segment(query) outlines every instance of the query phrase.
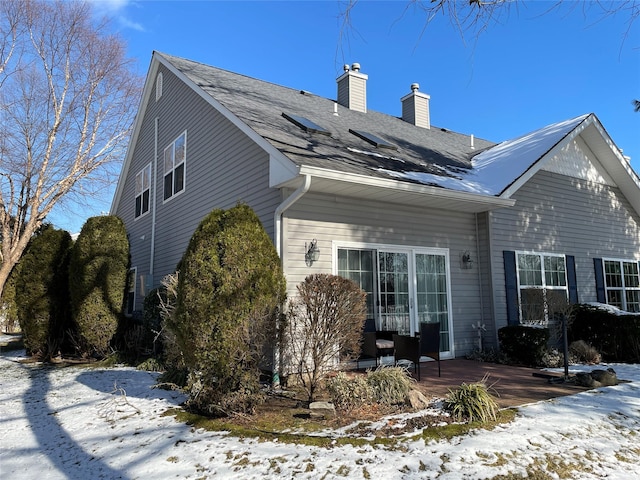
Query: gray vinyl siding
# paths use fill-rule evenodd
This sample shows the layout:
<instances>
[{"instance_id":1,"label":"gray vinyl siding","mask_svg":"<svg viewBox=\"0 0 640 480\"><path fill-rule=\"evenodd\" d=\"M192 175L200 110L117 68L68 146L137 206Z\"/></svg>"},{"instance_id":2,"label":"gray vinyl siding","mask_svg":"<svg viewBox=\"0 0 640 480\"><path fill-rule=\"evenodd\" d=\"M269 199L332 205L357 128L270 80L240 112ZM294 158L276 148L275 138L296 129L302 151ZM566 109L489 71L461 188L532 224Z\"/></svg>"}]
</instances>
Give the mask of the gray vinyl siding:
<instances>
[{"instance_id":1,"label":"gray vinyl siding","mask_svg":"<svg viewBox=\"0 0 640 480\"><path fill-rule=\"evenodd\" d=\"M593 258L606 257L625 259L640 259L640 218L617 188L545 171L540 171L513 196L517 201L515 207L491 212L492 250L492 264L497 328L507 324L503 250L520 250L575 255L578 293L579 302L596 302L596 297Z\"/></svg>"},{"instance_id":2,"label":"gray vinyl siding","mask_svg":"<svg viewBox=\"0 0 640 480\"><path fill-rule=\"evenodd\" d=\"M133 220L135 174L154 157L154 120L158 117L158 169L154 172L157 188L150 193L156 202L155 244L153 281L156 286L163 276L174 271L194 231L202 219L215 208L231 208L239 202L246 203L256 211L269 235L273 238L274 212L281 199L280 191L269 188L269 156L235 126L169 71L161 67L163 74L163 95L157 103L153 91L146 108L142 129L135 147L134 156L119 207L119 212L125 221L131 242L132 265L138 267L138 276L149 274L151 237L151 212L144 217ZM186 130L186 159L184 191L163 202L163 150Z\"/></svg>"},{"instance_id":3,"label":"gray vinyl siding","mask_svg":"<svg viewBox=\"0 0 640 480\"><path fill-rule=\"evenodd\" d=\"M295 287L308 275L314 273L333 273L333 242L354 242L372 244L449 249L454 347L456 356L461 356L471 351L477 345L477 333L470 325L482 319L480 305L490 308L488 288L485 292L488 298L481 302L477 264L471 269L462 269L460 265L460 253L468 249L476 260L476 233L475 216L469 213L420 209L316 194L307 194L285 212L284 225L284 262L289 296L295 295ZM305 244L316 238L320 249L320 257L311 267L307 267L304 260Z\"/></svg>"}]
</instances>

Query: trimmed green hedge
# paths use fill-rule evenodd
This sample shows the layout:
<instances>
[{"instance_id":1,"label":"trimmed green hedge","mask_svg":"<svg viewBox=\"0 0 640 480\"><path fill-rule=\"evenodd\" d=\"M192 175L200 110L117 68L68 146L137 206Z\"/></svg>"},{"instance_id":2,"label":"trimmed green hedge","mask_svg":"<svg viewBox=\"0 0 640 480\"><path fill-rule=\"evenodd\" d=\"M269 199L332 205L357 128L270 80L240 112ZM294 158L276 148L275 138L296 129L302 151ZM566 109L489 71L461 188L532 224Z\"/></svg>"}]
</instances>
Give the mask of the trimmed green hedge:
<instances>
[{"instance_id":1,"label":"trimmed green hedge","mask_svg":"<svg viewBox=\"0 0 640 480\"><path fill-rule=\"evenodd\" d=\"M190 373L190 407L207 414L216 414L252 410L259 395L259 365L265 347L274 345L276 321L280 306L285 299L285 281L274 245L253 210L244 204L227 210L214 210L198 226L178 267L179 275L175 316L167 321L167 326L172 330Z\"/></svg>"},{"instance_id":2,"label":"trimmed green hedge","mask_svg":"<svg viewBox=\"0 0 640 480\"><path fill-rule=\"evenodd\" d=\"M113 216L90 217L84 225L72 251L70 266L70 281L72 314L78 329L76 343L80 349L79 353L86 356L104 357L109 351L111 340L116 332L122 315L129 264L129 243L124 224L120 218Z\"/></svg>"},{"instance_id":3,"label":"trimmed green hedge","mask_svg":"<svg viewBox=\"0 0 640 480\"><path fill-rule=\"evenodd\" d=\"M640 362L640 315L617 315L590 305L581 304L575 307L575 316L568 332L569 341L583 340L597 349L601 354L604 360L609 361L635 363Z\"/></svg>"},{"instance_id":4,"label":"trimmed green hedge","mask_svg":"<svg viewBox=\"0 0 640 480\"><path fill-rule=\"evenodd\" d=\"M67 332L72 329L69 313L68 282L68 267L72 240L70 234L63 230L58 230L47 224L33 237L20 261L18 273L15 279L15 299L21 328L24 335L25 347L30 354L45 358L68 348L68 342L64 341Z\"/></svg>"}]
</instances>

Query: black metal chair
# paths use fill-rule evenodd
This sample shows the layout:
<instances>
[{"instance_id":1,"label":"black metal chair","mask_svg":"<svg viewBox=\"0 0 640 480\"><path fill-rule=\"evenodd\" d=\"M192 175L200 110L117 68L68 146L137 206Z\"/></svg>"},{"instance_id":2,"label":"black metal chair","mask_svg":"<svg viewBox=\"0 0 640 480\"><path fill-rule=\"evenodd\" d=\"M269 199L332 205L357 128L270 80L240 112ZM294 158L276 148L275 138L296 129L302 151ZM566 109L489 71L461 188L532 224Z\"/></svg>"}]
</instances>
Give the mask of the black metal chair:
<instances>
[{"instance_id":1,"label":"black metal chair","mask_svg":"<svg viewBox=\"0 0 640 480\"><path fill-rule=\"evenodd\" d=\"M387 355L393 355L394 349L392 343L393 336L398 331L375 331L375 319L366 319L361 342L361 353L357 361L357 368L360 369L360 361L365 360L371 360L375 359L377 367L380 363L380 357Z\"/></svg>"},{"instance_id":2,"label":"black metal chair","mask_svg":"<svg viewBox=\"0 0 640 480\"><path fill-rule=\"evenodd\" d=\"M440 327L439 323L420 323L420 337L414 337L403 335L393 335L394 347L394 355L396 364L402 360L407 360L413 363L414 367L414 372L417 373L418 380L420 380L420 360L422 356L432 358L438 362L438 375L441 376L440 361Z\"/></svg>"}]
</instances>

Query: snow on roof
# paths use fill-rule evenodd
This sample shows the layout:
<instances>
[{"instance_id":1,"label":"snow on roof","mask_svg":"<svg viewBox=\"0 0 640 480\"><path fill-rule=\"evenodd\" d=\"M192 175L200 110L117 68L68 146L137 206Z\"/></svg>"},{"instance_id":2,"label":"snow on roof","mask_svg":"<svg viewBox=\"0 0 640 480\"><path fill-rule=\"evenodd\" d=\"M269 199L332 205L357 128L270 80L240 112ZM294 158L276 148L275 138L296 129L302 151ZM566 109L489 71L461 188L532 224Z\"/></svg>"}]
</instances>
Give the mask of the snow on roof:
<instances>
[{"instance_id":1,"label":"snow on roof","mask_svg":"<svg viewBox=\"0 0 640 480\"><path fill-rule=\"evenodd\" d=\"M478 154L472 160L472 169L466 170L458 168L454 171L446 167L442 167L443 175L439 175L421 172L401 171L394 172L385 170L386 173L401 179L405 179L465 192L492 195L499 195L589 116L587 114L572 119L550 125L512 140L505 141Z\"/></svg>"}]
</instances>

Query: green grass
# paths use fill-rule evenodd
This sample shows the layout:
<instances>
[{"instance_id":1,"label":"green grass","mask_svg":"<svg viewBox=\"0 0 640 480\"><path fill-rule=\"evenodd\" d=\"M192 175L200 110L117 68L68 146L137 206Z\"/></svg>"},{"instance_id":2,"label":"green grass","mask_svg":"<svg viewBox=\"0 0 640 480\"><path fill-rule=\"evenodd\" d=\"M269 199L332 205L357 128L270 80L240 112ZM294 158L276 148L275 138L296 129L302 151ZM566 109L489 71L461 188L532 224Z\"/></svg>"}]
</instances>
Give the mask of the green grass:
<instances>
[{"instance_id":1,"label":"green grass","mask_svg":"<svg viewBox=\"0 0 640 480\"><path fill-rule=\"evenodd\" d=\"M404 444L409 440L423 439L424 441L449 439L466 434L475 429L483 429L490 430L501 424L512 422L516 414L516 409L500 410L495 421L484 422L456 423L443 426L425 428L420 434L409 437L377 437L372 439L353 436L336 438L328 436L311 435L327 428L323 423L310 421L289 423L285 421L288 416L280 415L280 420L255 419L241 423L235 422L228 418L219 419L206 417L179 409L170 409L163 415L168 416L174 416L176 420L199 429L226 432L230 435L241 438L253 438L263 441L272 441L276 440L281 443L288 443L329 448L337 446L350 445L355 447L370 446L383 446L391 450L401 450L405 448Z\"/></svg>"}]
</instances>

